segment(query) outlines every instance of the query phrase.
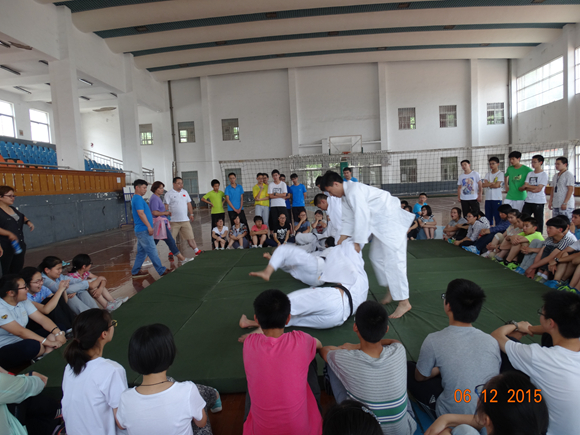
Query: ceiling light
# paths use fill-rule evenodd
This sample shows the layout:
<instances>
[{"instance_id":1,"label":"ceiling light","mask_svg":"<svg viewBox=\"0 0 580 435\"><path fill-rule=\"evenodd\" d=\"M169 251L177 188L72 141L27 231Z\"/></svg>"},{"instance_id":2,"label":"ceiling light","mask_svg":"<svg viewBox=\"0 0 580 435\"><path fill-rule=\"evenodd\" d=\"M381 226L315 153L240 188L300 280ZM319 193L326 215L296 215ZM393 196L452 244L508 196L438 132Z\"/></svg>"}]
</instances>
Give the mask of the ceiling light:
<instances>
[{"instance_id":1,"label":"ceiling light","mask_svg":"<svg viewBox=\"0 0 580 435\"><path fill-rule=\"evenodd\" d=\"M109 93L116 98L117 98L117 94L113 93Z\"/></svg>"},{"instance_id":2,"label":"ceiling light","mask_svg":"<svg viewBox=\"0 0 580 435\"><path fill-rule=\"evenodd\" d=\"M21 75L21 73L4 65L0 65L0 68L16 75Z\"/></svg>"},{"instance_id":3,"label":"ceiling light","mask_svg":"<svg viewBox=\"0 0 580 435\"><path fill-rule=\"evenodd\" d=\"M218 41L214 43L218 46L222 46L227 44L227 41Z\"/></svg>"},{"instance_id":4,"label":"ceiling light","mask_svg":"<svg viewBox=\"0 0 580 435\"><path fill-rule=\"evenodd\" d=\"M117 109L116 107L108 106L109 107L104 107L96 109L93 109L93 111L98 112L103 112L112 111Z\"/></svg>"},{"instance_id":5,"label":"ceiling light","mask_svg":"<svg viewBox=\"0 0 580 435\"><path fill-rule=\"evenodd\" d=\"M87 84L91 86L93 86L93 82L92 84L91 82L81 78L78 78L79 81L83 83Z\"/></svg>"},{"instance_id":6,"label":"ceiling light","mask_svg":"<svg viewBox=\"0 0 580 435\"><path fill-rule=\"evenodd\" d=\"M190 66L187 64L179 64L179 67L184 68Z\"/></svg>"},{"instance_id":7,"label":"ceiling light","mask_svg":"<svg viewBox=\"0 0 580 435\"><path fill-rule=\"evenodd\" d=\"M90 101L90 98L89 98L85 96L80 96L80 98L86 100L86 101Z\"/></svg>"},{"instance_id":8,"label":"ceiling light","mask_svg":"<svg viewBox=\"0 0 580 435\"><path fill-rule=\"evenodd\" d=\"M47 61L45 60L39 60L39 63L41 63L48 66L49 65Z\"/></svg>"},{"instance_id":9,"label":"ceiling light","mask_svg":"<svg viewBox=\"0 0 580 435\"><path fill-rule=\"evenodd\" d=\"M532 0L531 4L532 3L533 4L537 4L542 3L546 0Z\"/></svg>"},{"instance_id":10,"label":"ceiling light","mask_svg":"<svg viewBox=\"0 0 580 435\"><path fill-rule=\"evenodd\" d=\"M141 33L149 31L148 27L146 26L136 26L138 27L134 27L134 28L136 31Z\"/></svg>"},{"instance_id":11,"label":"ceiling light","mask_svg":"<svg viewBox=\"0 0 580 435\"><path fill-rule=\"evenodd\" d=\"M0 41L0 46L6 47L7 48L11 48L10 44L1 40Z\"/></svg>"},{"instance_id":12,"label":"ceiling light","mask_svg":"<svg viewBox=\"0 0 580 435\"><path fill-rule=\"evenodd\" d=\"M276 54L276 57L281 58L281 57L285 57L287 55L285 54Z\"/></svg>"},{"instance_id":13,"label":"ceiling light","mask_svg":"<svg viewBox=\"0 0 580 435\"><path fill-rule=\"evenodd\" d=\"M50 83L44 83L49 86L50 86Z\"/></svg>"},{"instance_id":14,"label":"ceiling light","mask_svg":"<svg viewBox=\"0 0 580 435\"><path fill-rule=\"evenodd\" d=\"M399 3L397 8L400 9L406 9L410 7L410 3Z\"/></svg>"},{"instance_id":15,"label":"ceiling light","mask_svg":"<svg viewBox=\"0 0 580 435\"><path fill-rule=\"evenodd\" d=\"M457 26L453 25L447 25L443 27L446 30L451 30L455 28Z\"/></svg>"},{"instance_id":16,"label":"ceiling light","mask_svg":"<svg viewBox=\"0 0 580 435\"><path fill-rule=\"evenodd\" d=\"M483 43L479 45L482 47L486 47L490 46L490 43Z\"/></svg>"},{"instance_id":17,"label":"ceiling light","mask_svg":"<svg viewBox=\"0 0 580 435\"><path fill-rule=\"evenodd\" d=\"M382 51L384 51L388 48L386 47L378 47L377 50Z\"/></svg>"},{"instance_id":18,"label":"ceiling light","mask_svg":"<svg viewBox=\"0 0 580 435\"><path fill-rule=\"evenodd\" d=\"M339 34L339 32L337 31L331 31L326 34L329 36L338 36Z\"/></svg>"},{"instance_id":19,"label":"ceiling light","mask_svg":"<svg viewBox=\"0 0 580 435\"><path fill-rule=\"evenodd\" d=\"M22 49L28 50L32 50L32 47L27 45L14 42L13 41L9 41L12 46Z\"/></svg>"},{"instance_id":20,"label":"ceiling light","mask_svg":"<svg viewBox=\"0 0 580 435\"><path fill-rule=\"evenodd\" d=\"M275 12L270 12L265 14L266 18L272 19L273 18L277 18L277 13Z\"/></svg>"},{"instance_id":21,"label":"ceiling light","mask_svg":"<svg viewBox=\"0 0 580 435\"><path fill-rule=\"evenodd\" d=\"M24 88L19 86L15 86L14 88L21 91L27 93L27 94L31 94L33 93L28 90Z\"/></svg>"}]
</instances>

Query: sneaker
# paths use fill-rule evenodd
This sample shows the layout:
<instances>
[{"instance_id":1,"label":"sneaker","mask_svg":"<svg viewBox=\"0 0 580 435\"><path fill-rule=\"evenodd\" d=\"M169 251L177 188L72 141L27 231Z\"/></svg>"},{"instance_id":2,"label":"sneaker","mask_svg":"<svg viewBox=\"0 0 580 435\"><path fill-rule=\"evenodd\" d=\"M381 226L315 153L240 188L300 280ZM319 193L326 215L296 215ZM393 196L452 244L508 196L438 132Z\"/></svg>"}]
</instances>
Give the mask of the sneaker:
<instances>
[{"instance_id":1,"label":"sneaker","mask_svg":"<svg viewBox=\"0 0 580 435\"><path fill-rule=\"evenodd\" d=\"M166 268L166 269L160 276L162 277L167 275L173 271L172 269Z\"/></svg>"},{"instance_id":2,"label":"sneaker","mask_svg":"<svg viewBox=\"0 0 580 435\"><path fill-rule=\"evenodd\" d=\"M490 260L494 260L496 256L496 252L494 252L488 251L489 254L488 257Z\"/></svg>"},{"instance_id":3,"label":"sneaker","mask_svg":"<svg viewBox=\"0 0 580 435\"><path fill-rule=\"evenodd\" d=\"M244 249L243 246L240 246L236 249Z\"/></svg>"},{"instance_id":4,"label":"sneaker","mask_svg":"<svg viewBox=\"0 0 580 435\"><path fill-rule=\"evenodd\" d=\"M521 267L517 267L514 271L519 274L522 275L524 275L526 270Z\"/></svg>"},{"instance_id":5,"label":"sneaker","mask_svg":"<svg viewBox=\"0 0 580 435\"><path fill-rule=\"evenodd\" d=\"M259 247L256 245L251 245L251 247L249 248L254 249Z\"/></svg>"},{"instance_id":6,"label":"sneaker","mask_svg":"<svg viewBox=\"0 0 580 435\"><path fill-rule=\"evenodd\" d=\"M107 311L111 312L117 309L121 306L123 302L120 300L116 300L108 303L106 308L107 310Z\"/></svg>"},{"instance_id":7,"label":"sneaker","mask_svg":"<svg viewBox=\"0 0 580 435\"><path fill-rule=\"evenodd\" d=\"M258 245L258 248L262 248L263 247L260 243L260 245Z\"/></svg>"},{"instance_id":8,"label":"sneaker","mask_svg":"<svg viewBox=\"0 0 580 435\"><path fill-rule=\"evenodd\" d=\"M221 411L222 411L222 405L221 396L220 396L218 391L216 390L218 397L216 401L212 407L211 406L210 411L213 413L217 413Z\"/></svg>"},{"instance_id":9,"label":"sneaker","mask_svg":"<svg viewBox=\"0 0 580 435\"><path fill-rule=\"evenodd\" d=\"M149 275L149 272L146 271L142 269L136 274L133 274L132 277L132 279L138 279L143 278Z\"/></svg>"},{"instance_id":10,"label":"sneaker","mask_svg":"<svg viewBox=\"0 0 580 435\"><path fill-rule=\"evenodd\" d=\"M549 280L545 282L544 281L544 285L548 286L549 288L558 289L565 286L563 286L561 281L553 280Z\"/></svg>"},{"instance_id":11,"label":"sneaker","mask_svg":"<svg viewBox=\"0 0 580 435\"><path fill-rule=\"evenodd\" d=\"M503 263L503 259L500 257L496 255L493 259L495 261L499 263Z\"/></svg>"},{"instance_id":12,"label":"sneaker","mask_svg":"<svg viewBox=\"0 0 580 435\"><path fill-rule=\"evenodd\" d=\"M579 291L574 288L573 288L568 285L562 285L556 288L558 289L556 290L560 291L564 291L569 292L576 293Z\"/></svg>"},{"instance_id":13,"label":"sneaker","mask_svg":"<svg viewBox=\"0 0 580 435\"><path fill-rule=\"evenodd\" d=\"M513 262L513 261L509 263L505 266L509 269L512 270L518 269L516 268L519 267L519 263Z\"/></svg>"},{"instance_id":14,"label":"sneaker","mask_svg":"<svg viewBox=\"0 0 580 435\"><path fill-rule=\"evenodd\" d=\"M468 252L475 253L473 254L479 255L479 250L473 245L469 245L471 246L465 246L462 248Z\"/></svg>"},{"instance_id":15,"label":"sneaker","mask_svg":"<svg viewBox=\"0 0 580 435\"><path fill-rule=\"evenodd\" d=\"M453 244L456 240L454 238L450 238L449 240L448 238L448 243L451 244Z\"/></svg>"},{"instance_id":16,"label":"sneaker","mask_svg":"<svg viewBox=\"0 0 580 435\"><path fill-rule=\"evenodd\" d=\"M168 260L171 262L175 261L174 260L174 254L170 252L168 255Z\"/></svg>"},{"instance_id":17,"label":"sneaker","mask_svg":"<svg viewBox=\"0 0 580 435\"><path fill-rule=\"evenodd\" d=\"M193 261L195 258L196 257L188 258L187 257L180 263L184 264L188 262Z\"/></svg>"},{"instance_id":18,"label":"sneaker","mask_svg":"<svg viewBox=\"0 0 580 435\"><path fill-rule=\"evenodd\" d=\"M534 279L534 281L535 281L542 284L549 280L547 275L540 272L539 271Z\"/></svg>"},{"instance_id":19,"label":"sneaker","mask_svg":"<svg viewBox=\"0 0 580 435\"><path fill-rule=\"evenodd\" d=\"M143 262L142 266L145 267L152 266L153 264L152 262L148 260L148 261Z\"/></svg>"},{"instance_id":20,"label":"sneaker","mask_svg":"<svg viewBox=\"0 0 580 435\"><path fill-rule=\"evenodd\" d=\"M481 254L481 257L484 258L489 258L490 254L490 251L487 251L483 254Z\"/></svg>"},{"instance_id":21,"label":"sneaker","mask_svg":"<svg viewBox=\"0 0 580 435\"><path fill-rule=\"evenodd\" d=\"M203 251L199 249L198 249L196 253L195 251L195 255L196 257L202 254L203 253L205 252Z\"/></svg>"},{"instance_id":22,"label":"sneaker","mask_svg":"<svg viewBox=\"0 0 580 435\"><path fill-rule=\"evenodd\" d=\"M124 303L128 301L129 299L129 297L124 297L122 298L121 298L116 299L122 302L120 303Z\"/></svg>"}]
</instances>

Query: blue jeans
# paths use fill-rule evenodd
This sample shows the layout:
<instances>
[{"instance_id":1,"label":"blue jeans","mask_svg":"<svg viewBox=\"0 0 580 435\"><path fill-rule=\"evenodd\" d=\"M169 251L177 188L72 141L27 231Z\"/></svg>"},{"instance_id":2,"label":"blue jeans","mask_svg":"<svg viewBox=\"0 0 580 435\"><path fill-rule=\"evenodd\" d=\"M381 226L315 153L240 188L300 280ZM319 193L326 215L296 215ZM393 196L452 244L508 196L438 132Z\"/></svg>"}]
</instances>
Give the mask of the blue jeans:
<instances>
[{"instance_id":1,"label":"blue jeans","mask_svg":"<svg viewBox=\"0 0 580 435\"><path fill-rule=\"evenodd\" d=\"M337 403L339 404L343 402L343 401L347 399L347 391L343 384L327 363L326 367L333 394Z\"/></svg>"},{"instance_id":2,"label":"blue jeans","mask_svg":"<svg viewBox=\"0 0 580 435\"><path fill-rule=\"evenodd\" d=\"M137 252L132 270L133 275L138 274L145 259L148 256L152 262L155 269L159 275L162 275L166 269L161 263L152 234L150 236L147 230L146 231L136 232L135 234L138 243L137 248Z\"/></svg>"},{"instance_id":3,"label":"blue jeans","mask_svg":"<svg viewBox=\"0 0 580 435\"><path fill-rule=\"evenodd\" d=\"M502 205L502 200L485 200L485 214L491 225L497 225L501 220L499 214L498 208Z\"/></svg>"},{"instance_id":4,"label":"blue jeans","mask_svg":"<svg viewBox=\"0 0 580 435\"><path fill-rule=\"evenodd\" d=\"M167 221L165 224L166 228L167 238L165 239L155 239L154 241L156 246L160 240L163 240L167 245L170 251L173 255L177 255L181 253L180 252L171 233L171 231L166 227L168 226Z\"/></svg>"}]
</instances>

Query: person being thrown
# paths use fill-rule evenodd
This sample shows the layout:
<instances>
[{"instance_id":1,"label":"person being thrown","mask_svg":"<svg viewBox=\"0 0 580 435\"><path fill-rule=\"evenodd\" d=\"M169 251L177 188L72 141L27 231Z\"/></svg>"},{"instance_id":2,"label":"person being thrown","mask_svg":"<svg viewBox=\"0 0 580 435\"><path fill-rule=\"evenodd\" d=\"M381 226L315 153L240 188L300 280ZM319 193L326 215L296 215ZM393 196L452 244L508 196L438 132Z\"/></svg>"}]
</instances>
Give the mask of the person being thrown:
<instances>
[{"instance_id":1,"label":"person being thrown","mask_svg":"<svg viewBox=\"0 0 580 435\"><path fill-rule=\"evenodd\" d=\"M389 318L399 318L412 309L409 299L409 287L407 277L407 231L414 219L414 215L400 208L400 201L386 191L360 183L344 183L340 175L329 170L324 176L321 184L330 195L342 199L342 217L341 236L337 243L339 245L349 238L353 240L355 251L360 252L363 246L368 240L370 234L374 235L370 250L370 256L379 284L388 288L388 292L382 303L388 303L393 300L398 301L398 306Z\"/></svg>"}]
</instances>

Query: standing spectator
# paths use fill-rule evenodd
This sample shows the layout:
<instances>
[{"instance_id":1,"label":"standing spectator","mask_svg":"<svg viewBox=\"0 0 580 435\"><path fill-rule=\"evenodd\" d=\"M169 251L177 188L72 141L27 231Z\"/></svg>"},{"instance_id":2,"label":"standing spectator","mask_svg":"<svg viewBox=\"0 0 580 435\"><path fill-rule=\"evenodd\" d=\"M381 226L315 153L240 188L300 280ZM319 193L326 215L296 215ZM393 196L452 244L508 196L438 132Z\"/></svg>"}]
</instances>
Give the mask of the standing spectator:
<instances>
[{"instance_id":1,"label":"standing spectator","mask_svg":"<svg viewBox=\"0 0 580 435\"><path fill-rule=\"evenodd\" d=\"M233 222L232 226L230 230L229 237L231 244L232 249L243 249L249 247L249 242L247 238L248 234L248 227L241 222L239 216L235 216Z\"/></svg>"},{"instance_id":2,"label":"standing spectator","mask_svg":"<svg viewBox=\"0 0 580 435\"><path fill-rule=\"evenodd\" d=\"M268 186L268 194L271 202L270 211L270 217L269 221L274 225L278 221L278 217L282 214L286 215L286 218L289 218L287 212L285 200L287 195L287 187L286 183L282 182L280 178L280 173L276 168L272 172L273 181Z\"/></svg>"},{"instance_id":3,"label":"standing spectator","mask_svg":"<svg viewBox=\"0 0 580 435\"><path fill-rule=\"evenodd\" d=\"M544 214L544 206L546 203L545 187L548 183L548 177L547 173L543 171L544 156L538 154L533 156L532 161L533 172L529 172L526 176L526 180L523 186L518 189L521 191L527 191L527 196L523 207L522 212L534 217L536 219L538 226L537 231L543 234Z\"/></svg>"},{"instance_id":4,"label":"standing spectator","mask_svg":"<svg viewBox=\"0 0 580 435\"><path fill-rule=\"evenodd\" d=\"M499 157L490 157L489 162L490 170L482 181L482 186L485 190L485 213L492 225L496 225L500 222L500 218L498 209L502 204L502 194L504 185L505 177L504 173L499 170Z\"/></svg>"},{"instance_id":5,"label":"standing spectator","mask_svg":"<svg viewBox=\"0 0 580 435\"><path fill-rule=\"evenodd\" d=\"M165 267L161 263L153 237L154 232L153 225L153 219L150 208L143 198L147 191L148 183L144 180L138 179L133 182L135 193L131 201L135 235L137 239L137 252L132 270L132 275L133 279L144 278L150 273L140 268L148 256L159 276L163 276L171 272Z\"/></svg>"},{"instance_id":6,"label":"standing spectator","mask_svg":"<svg viewBox=\"0 0 580 435\"><path fill-rule=\"evenodd\" d=\"M171 231L173 239L177 240L178 234L181 234L181 238L185 240L193 250L196 256L203 252L196 245L191 224L194 219L193 209L190 197L188 193L183 187L183 179L176 176L173 180L173 189L166 193L164 200L166 205L166 209L171 212Z\"/></svg>"},{"instance_id":7,"label":"standing spectator","mask_svg":"<svg viewBox=\"0 0 580 435\"><path fill-rule=\"evenodd\" d=\"M298 176L295 172L290 177L293 184L288 187L289 192L291 196L292 206L292 213L294 221L298 221L300 213L305 210L305 203L307 195L307 191L306 187L302 184L298 182Z\"/></svg>"},{"instance_id":8,"label":"standing spectator","mask_svg":"<svg viewBox=\"0 0 580 435\"><path fill-rule=\"evenodd\" d=\"M232 228L234 219L236 216L240 216L240 220L247 228L247 221L243 207L243 200L244 190L242 186L236 183L236 174L232 172L227 176L231 184L225 188L225 197L230 221Z\"/></svg>"},{"instance_id":9,"label":"standing spectator","mask_svg":"<svg viewBox=\"0 0 580 435\"><path fill-rule=\"evenodd\" d=\"M549 209L553 210L553 217L560 215L565 215L571 221L573 211L575 207L574 190L575 181L574 176L568 169L568 159L565 157L559 157L556 160L555 168L560 172L554 175L552 183L553 190L548 205Z\"/></svg>"},{"instance_id":10,"label":"standing spectator","mask_svg":"<svg viewBox=\"0 0 580 435\"><path fill-rule=\"evenodd\" d=\"M416 218L420 218L421 216L421 210L424 205L428 205L426 201L427 201L427 194L425 193L420 193L418 198L418 202L414 205L413 210L412 212L415 214Z\"/></svg>"},{"instance_id":11,"label":"standing spectator","mask_svg":"<svg viewBox=\"0 0 580 435\"><path fill-rule=\"evenodd\" d=\"M267 175L262 173L257 173L257 184L253 188L253 195L255 202L255 216L261 216L264 224L267 226L268 224L270 202L268 194L268 185L264 182Z\"/></svg>"},{"instance_id":12,"label":"standing spectator","mask_svg":"<svg viewBox=\"0 0 580 435\"><path fill-rule=\"evenodd\" d=\"M458 200L461 204L463 215L467 217L467 213L471 211L473 214L477 214L480 209L480 203L482 199L482 184L479 173L471 170L470 164L470 160L464 160L460 162L464 173L459 176L457 193L458 195Z\"/></svg>"},{"instance_id":13,"label":"standing spectator","mask_svg":"<svg viewBox=\"0 0 580 435\"><path fill-rule=\"evenodd\" d=\"M0 259L0 264L2 268L2 274L9 274L18 273L23 269L26 250L26 245L24 241L23 228L25 224L33 231L34 227L33 223L29 220L13 206L16 196L12 187L8 186L0 186L0 252L4 251ZM19 243L21 251L18 255L12 245L14 241Z\"/></svg>"},{"instance_id":14,"label":"standing spectator","mask_svg":"<svg viewBox=\"0 0 580 435\"><path fill-rule=\"evenodd\" d=\"M211 225L212 229L217 226L217 221L220 219L225 222L225 214L223 206L225 202L225 193L219 190L220 183L217 179L211 180L211 185L213 190L204 195L201 201L207 203L211 208ZM212 237L213 240L213 234Z\"/></svg>"},{"instance_id":15,"label":"standing spectator","mask_svg":"<svg viewBox=\"0 0 580 435\"><path fill-rule=\"evenodd\" d=\"M510 166L505 173L505 185L507 194L504 203L511 205L512 208L522 212L525 200L527 196L527 192L518 190L525 184L526 177L529 172L532 172L532 169L520 163L521 157L521 152L517 151L513 151L509 155Z\"/></svg>"},{"instance_id":16,"label":"standing spectator","mask_svg":"<svg viewBox=\"0 0 580 435\"><path fill-rule=\"evenodd\" d=\"M291 196L289 192L289 187L287 183L286 182L286 177L283 173L279 176L282 183L286 184L287 189L286 200L285 198L286 212L287 219L290 223L292 230L293 228L292 212L291 209L292 207L290 197L291 199Z\"/></svg>"},{"instance_id":17,"label":"standing spectator","mask_svg":"<svg viewBox=\"0 0 580 435\"><path fill-rule=\"evenodd\" d=\"M352 168L348 167L345 167L343 170L343 180L346 181L359 182L357 181L359 180L352 176Z\"/></svg>"}]
</instances>

